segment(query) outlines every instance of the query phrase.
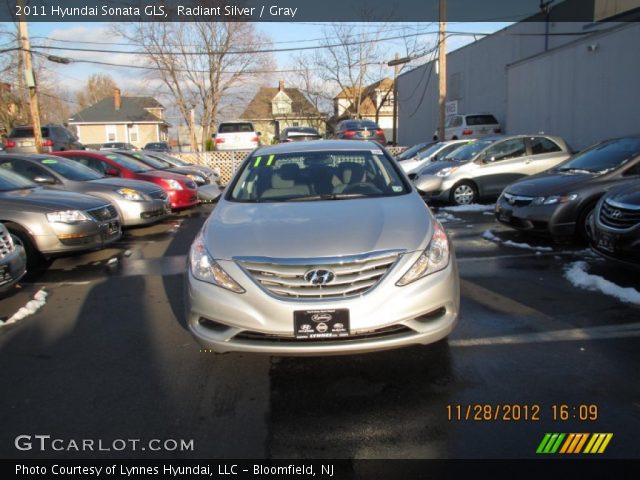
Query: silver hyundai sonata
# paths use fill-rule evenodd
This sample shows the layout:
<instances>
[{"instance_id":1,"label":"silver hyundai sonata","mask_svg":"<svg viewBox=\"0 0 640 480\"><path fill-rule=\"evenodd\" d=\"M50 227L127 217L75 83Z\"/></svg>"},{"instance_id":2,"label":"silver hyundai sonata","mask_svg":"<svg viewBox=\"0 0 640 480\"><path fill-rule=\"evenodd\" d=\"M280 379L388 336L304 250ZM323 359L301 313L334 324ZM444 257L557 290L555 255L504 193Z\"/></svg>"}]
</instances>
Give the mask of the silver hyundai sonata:
<instances>
[{"instance_id":1,"label":"silver hyundai sonata","mask_svg":"<svg viewBox=\"0 0 640 480\"><path fill-rule=\"evenodd\" d=\"M435 342L449 335L457 321L459 306L459 281L453 250L447 235L394 160L376 143L348 141L315 141L283 144L256 149L244 162L191 247L187 271L186 304L189 329L204 347L218 353L233 351L270 353L276 355L314 355L359 353Z\"/></svg>"}]
</instances>

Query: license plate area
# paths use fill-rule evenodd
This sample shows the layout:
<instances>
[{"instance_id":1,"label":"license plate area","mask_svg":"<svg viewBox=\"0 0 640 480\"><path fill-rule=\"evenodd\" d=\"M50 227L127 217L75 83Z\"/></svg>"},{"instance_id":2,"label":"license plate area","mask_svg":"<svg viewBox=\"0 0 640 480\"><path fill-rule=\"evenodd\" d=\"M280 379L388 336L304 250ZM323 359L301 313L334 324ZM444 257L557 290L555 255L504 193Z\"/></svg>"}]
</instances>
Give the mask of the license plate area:
<instances>
[{"instance_id":1,"label":"license plate area","mask_svg":"<svg viewBox=\"0 0 640 480\"><path fill-rule=\"evenodd\" d=\"M107 234L109 235L113 235L119 233L120 229L120 226L118 221L112 221L107 224Z\"/></svg>"},{"instance_id":2,"label":"license plate area","mask_svg":"<svg viewBox=\"0 0 640 480\"><path fill-rule=\"evenodd\" d=\"M349 309L325 309L323 310L314 310L294 311L294 332L297 339L321 339L346 337L350 336Z\"/></svg>"},{"instance_id":3,"label":"license plate area","mask_svg":"<svg viewBox=\"0 0 640 480\"><path fill-rule=\"evenodd\" d=\"M498 214L498 219L503 222L509 223L511 221L512 215L512 211L510 210L501 209Z\"/></svg>"},{"instance_id":4,"label":"license plate area","mask_svg":"<svg viewBox=\"0 0 640 480\"><path fill-rule=\"evenodd\" d=\"M8 265L0 265L0 285L3 285L7 283L11 280L11 276L10 274Z\"/></svg>"},{"instance_id":5,"label":"license plate area","mask_svg":"<svg viewBox=\"0 0 640 480\"><path fill-rule=\"evenodd\" d=\"M615 248L616 238L615 236L605 232L601 232L597 239L597 247L605 251L613 253L615 252Z\"/></svg>"}]
</instances>

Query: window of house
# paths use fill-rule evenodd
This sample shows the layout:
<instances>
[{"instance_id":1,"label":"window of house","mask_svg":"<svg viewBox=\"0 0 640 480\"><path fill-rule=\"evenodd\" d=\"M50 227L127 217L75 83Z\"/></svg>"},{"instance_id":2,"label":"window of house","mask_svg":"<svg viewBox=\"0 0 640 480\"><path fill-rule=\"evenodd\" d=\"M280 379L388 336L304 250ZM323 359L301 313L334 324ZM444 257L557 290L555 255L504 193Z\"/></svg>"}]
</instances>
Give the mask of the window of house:
<instances>
[{"instance_id":1,"label":"window of house","mask_svg":"<svg viewBox=\"0 0 640 480\"><path fill-rule=\"evenodd\" d=\"M106 125L105 127L106 137L106 141L108 142L112 142L117 140L116 125Z\"/></svg>"},{"instance_id":2,"label":"window of house","mask_svg":"<svg viewBox=\"0 0 640 480\"><path fill-rule=\"evenodd\" d=\"M293 123L292 121L292 125L293 127L297 127L299 126L299 122L295 121Z\"/></svg>"},{"instance_id":3,"label":"window of house","mask_svg":"<svg viewBox=\"0 0 640 480\"><path fill-rule=\"evenodd\" d=\"M136 125L129 129L129 141L132 142L137 142L138 140L138 126Z\"/></svg>"}]
</instances>

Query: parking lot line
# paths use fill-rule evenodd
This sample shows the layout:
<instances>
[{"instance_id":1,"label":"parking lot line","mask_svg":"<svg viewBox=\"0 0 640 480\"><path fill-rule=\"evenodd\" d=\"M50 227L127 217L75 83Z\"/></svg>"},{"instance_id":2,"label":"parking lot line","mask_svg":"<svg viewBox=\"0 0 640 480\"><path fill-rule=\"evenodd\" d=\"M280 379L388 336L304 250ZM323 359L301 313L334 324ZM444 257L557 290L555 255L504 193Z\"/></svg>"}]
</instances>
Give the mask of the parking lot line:
<instances>
[{"instance_id":1,"label":"parking lot line","mask_svg":"<svg viewBox=\"0 0 640 480\"><path fill-rule=\"evenodd\" d=\"M500 312L512 315L540 318L548 321L552 318L544 313L491 290L485 288L473 282L461 278L460 283L462 295L473 300L478 303Z\"/></svg>"}]
</instances>

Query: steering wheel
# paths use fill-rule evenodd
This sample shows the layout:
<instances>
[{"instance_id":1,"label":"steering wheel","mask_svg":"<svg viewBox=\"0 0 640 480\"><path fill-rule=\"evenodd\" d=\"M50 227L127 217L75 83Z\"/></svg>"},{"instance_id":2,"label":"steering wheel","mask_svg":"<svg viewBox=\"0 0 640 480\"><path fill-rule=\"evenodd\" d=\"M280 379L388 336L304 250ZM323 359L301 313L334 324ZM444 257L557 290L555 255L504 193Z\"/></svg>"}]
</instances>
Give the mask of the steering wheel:
<instances>
[{"instance_id":1,"label":"steering wheel","mask_svg":"<svg viewBox=\"0 0 640 480\"><path fill-rule=\"evenodd\" d=\"M345 187L342 193L347 194L379 194L383 192L380 189L369 183L365 182L360 182L352 184Z\"/></svg>"}]
</instances>

